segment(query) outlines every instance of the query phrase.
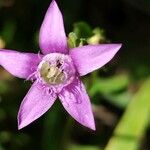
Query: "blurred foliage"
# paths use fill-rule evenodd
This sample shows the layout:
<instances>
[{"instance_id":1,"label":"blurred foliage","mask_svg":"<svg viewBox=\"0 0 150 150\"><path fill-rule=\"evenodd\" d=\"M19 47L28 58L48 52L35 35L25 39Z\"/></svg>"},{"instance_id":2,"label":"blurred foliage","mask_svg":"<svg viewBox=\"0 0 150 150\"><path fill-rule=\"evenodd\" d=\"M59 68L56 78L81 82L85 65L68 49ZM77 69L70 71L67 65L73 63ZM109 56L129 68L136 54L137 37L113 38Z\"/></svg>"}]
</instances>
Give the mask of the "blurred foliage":
<instances>
[{"instance_id":1,"label":"blurred foliage","mask_svg":"<svg viewBox=\"0 0 150 150\"><path fill-rule=\"evenodd\" d=\"M126 150L127 148L131 150L135 150L139 149L140 145L140 141L143 137L145 133L147 127L149 123L150 104L150 96L149 92L150 88L150 78L144 82L142 86L135 95L129 104L124 114L116 128L114 132L114 135L110 140L107 147L106 146L106 150Z\"/></svg>"},{"instance_id":2,"label":"blurred foliage","mask_svg":"<svg viewBox=\"0 0 150 150\"><path fill-rule=\"evenodd\" d=\"M92 146L85 146L77 145L74 145L70 146L71 147L67 150L102 150L98 147Z\"/></svg>"},{"instance_id":3,"label":"blurred foliage","mask_svg":"<svg viewBox=\"0 0 150 150\"><path fill-rule=\"evenodd\" d=\"M148 150L150 146L150 122L149 117L150 83L149 79L150 71L150 53L149 36L150 32L149 28L150 24L149 13L149 3L144 0L140 6L141 0L130 2L127 0L115 1L105 0L107 1L97 0L90 1L82 0L71 1L67 0L62 1L58 0L59 5L63 13L66 26L66 30L68 34L68 44L70 48L91 44L111 43L118 42L123 43L123 47L111 62L104 67L82 78L90 95L97 128L95 132L83 127L73 120L65 111L58 100L55 104L46 114L35 122L20 131L17 130L17 113L21 101L32 84L13 77L2 68L0 68L0 150L34 150L32 149L41 150L100 150L104 149L109 150L140 150ZM45 13L50 1L48 0L43 1L41 0L36 1L26 0L0 0L0 48L5 48L14 49L27 52L39 53L38 40L38 34Z\"/></svg>"}]
</instances>

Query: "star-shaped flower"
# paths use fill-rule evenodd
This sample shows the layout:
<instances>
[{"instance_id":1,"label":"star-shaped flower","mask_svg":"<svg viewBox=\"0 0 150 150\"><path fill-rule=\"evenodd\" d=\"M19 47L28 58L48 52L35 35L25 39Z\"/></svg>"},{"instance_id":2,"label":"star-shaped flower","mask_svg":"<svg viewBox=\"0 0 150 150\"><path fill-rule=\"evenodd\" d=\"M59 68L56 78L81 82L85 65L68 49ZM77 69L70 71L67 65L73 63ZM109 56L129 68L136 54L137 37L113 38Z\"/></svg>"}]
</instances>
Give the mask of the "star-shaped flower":
<instances>
[{"instance_id":1,"label":"star-shaped flower","mask_svg":"<svg viewBox=\"0 0 150 150\"><path fill-rule=\"evenodd\" d=\"M39 43L41 50L42 54L25 53L21 53L16 51L0 49L0 65L13 75L20 78L33 80L34 82L32 86L27 94L23 100L20 107L18 115L18 130L26 126L37 119L41 116L47 111L48 111L58 97L66 110L73 118L81 124L94 130L95 130L95 124L90 101L83 84L80 80L79 77L87 74L105 65L109 61L110 61L120 48L122 44L111 44L89 45L81 47L70 49L67 45L67 40L64 28L63 20L62 15L55 1L53 0L50 5L47 12L40 30L39 39Z\"/></svg>"}]
</instances>

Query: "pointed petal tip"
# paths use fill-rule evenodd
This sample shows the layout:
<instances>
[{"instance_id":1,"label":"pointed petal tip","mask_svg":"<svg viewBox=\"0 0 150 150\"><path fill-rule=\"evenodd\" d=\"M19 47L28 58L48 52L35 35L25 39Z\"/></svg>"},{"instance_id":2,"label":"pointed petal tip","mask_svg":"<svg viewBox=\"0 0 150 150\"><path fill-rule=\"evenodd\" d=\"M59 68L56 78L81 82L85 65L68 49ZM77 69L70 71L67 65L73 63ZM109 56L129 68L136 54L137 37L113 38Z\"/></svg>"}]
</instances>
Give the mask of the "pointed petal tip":
<instances>
[{"instance_id":1,"label":"pointed petal tip","mask_svg":"<svg viewBox=\"0 0 150 150\"><path fill-rule=\"evenodd\" d=\"M94 127L90 128L91 130L96 131L96 129L97 128Z\"/></svg>"},{"instance_id":2,"label":"pointed petal tip","mask_svg":"<svg viewBox=\"0 0 150 150\"><path fill-rule=\"evenodd\" d=\"M87 126L88 128L94 131L96 131L96 128L94 123L93 125L89 126Z\"/></svg>"},{"instance_id":3,"label":"pointed petal tip","mask_svg":"<svg viewBox=\"0 0 150 150\"><path fill-rule=\"evenodd\" d=\"M95 131L96 131L96 129L95 122L91 129Z\"/></svg>"},{"instance_id":4,"label":"pointed petal tip","mask_svg":"<svg viewBox=\"0 0 150 150\"><path fill-rule=\"evenodd\" d=\"M86 92L86 90L82 82L78 79L75 80L75 81L68 86L64 88L58 96L62 103L62 104L68 113L79 123L85 127L90 128L92 130L96 130L95 125L94 117L93 114L89 97Z\"/></svg>"},{"instance_id":5,"label":"pointed petal tip","mask_svg":"<svg viewBox=\"0 0 150 150\"><path fill-rule=\"evenodd\" d=\"M117 44L112 44L112 47L114 47L114 54L112 57L113 58L113 56L118 52L122 46L122 44L120 43L115 43Z\"/></svg>"},{"instance_id":6,"label":"pointed petal tip","mask_svg":"<svg viewBox=\"0 0 150 150\"><path fill-rule=\"evenodd\" d=\"M51 4L52 3L57 4L56 0L52 0Z\"/></svg>"},{"instance_id":7,"label":"pointed petal tip","mask_svg":"<svg viewBox=\"0 0 150 150\"><path fill-rule=\"evenodd\" d=\"M28 125L24 123L20 118L20 114L19 112L17 117L18 125L18 130L20 130L26 126Z\"/></svg>"},{"instance_id":8,"label":"pointed petal tip","mask_svg":"<svg viewBox=\"0 0 150 150\"><path fill-rule=\"evenodd\" d=\"M18 130L20 130L27 126L33 122L37 121L35 120L34 120L31 122L25 119L25 120L20 119L18 115Z\"/></svg>"},{"instance_id":9,"label":"pointed petal tip","mask_svg":"<svg viewBox=\"0 0 150 150\"><path fill-rule=\"evenodd\" d=\"M0 49L0 66L1 66L11 74L14 76L21 78L26 79L32 74L36 71L37 65L39 64L40 60L37 54L31 53L25 53L13 50L4 49ZM32 68L34 69L31 69Z\"/></svg>"},{"instance_id":10,"label":"pointed petal tip","mask_svg":"<svg viewBox=\"0 0 150 150\"><path fill-rule=\"evenodd\" d=\"M112 44L104 44L92 45L88 45L71 49L70 51L70 55L73 60L74 63L80 76L86 75L87 74L102 67L110 61L115 55L118 52L122 45L121 43L116 43Z\"/></svg>"},{"instance_id":11,"label":"pointed petal tip","mask_svg":"<svg viewBox=\"0 0 150 150\"><path fill-rule=\"evenodd\" d=\"M122 43L117 43L116 46L118 49L118 50L122 47Z\"/></svg>"},{"instance_id":12,"label":"pointed petal tip","mask_svg":"<svg viewBox=\"0 0 150 150\"><path fill-rule=\"evenodd\" d=\"M26 126L28 126L22 123L20 123L19 119L18 122L18 130L20 130L22 129Z\"/></svg>"},{"instance_id":13,"label":"pointed petal tip","mask_svg":"<svg viewBox=\"0 0 150 150\"><path fill-rule=\"evenodd\" d=\"M21 104L20 107L18 114L18 130L19 130L25 127L35 121L40 117L46 112L48 111L51 106L52 106L55 101L57 97L52 91L52 94L46 94L46 92L44 92L42 85L36 82L31 86L31 87L29 91L26 95Z\"/></svg>"},{"instance_id":14,"label":"pointed petal tip","mask_svg":"<svg viewBox=\"0 0 150 150\"><path fill-rule=\"evenodd\" d=\"M87 122L81 122L82 126L83 124L84 126L89 128L90 129L94 131L96 131L96 128L94 118L90 121L88 120L85 121Z\"/></svg>"},{"instance_id":15,"label":"pointed petal tip","mask_svg":"<svg viewBox=\"0 0 150 150\"><path fill-rule=\"evenodd\" d=\"M37 121L35 120L32 121L32 122L25 119L26 120L22 120L18 119L18 130L20 130L27 126L33 122Z\"/></svg>"},{"instance_id":16,"label":"pointed petal tip","mask_svg":"<svg viewBox=\"0 0 150 150\"><path fill-rule=\"evenodd\" d=\"M20 130L27 126L29 124L31 123L29 123L24 119L23 121L21 113L21 109L19 109L17 118L18 124L18 130Z\"/></svg>"},{"instance_id":17,"label":"pointed petal tip","mask_svg":"<svg viewBox=\"0 0 150 150\"><path fill-rule=\"evenodd\" d=\"M56 0L52 0L51 4L49 5L51 6L55 5L55 8L56 6L59 10Z\"/></svg>"},{"instance_id":18,"label":"pointed petal tip","mask_svg":"<svg viewBox=\"0 0 150 150\"><path fill-rule=\"evenodd\" d=\"M116 43L112 44L107 44L110 45L110 49L115 50L113 51L117 53L122 46L122 43Z\"/></svg>"},{"instance_id":19,"label":"pointed petal tip","mask_svg":"<svg viewBox=\"0 0 150 150\"><path fill-rule=\"evenodd\" d=\"M58 52L67 54L68 52L67 39L65 31L63 17L61 12L57 4L56 0L52 0L52 1L49 6L47 11L40 29L39 36L39 45L41 49L43 54L47 54L55 52Z\"/></svg>"},{"instance_id":20,"label":"pointed petal tip","mask_svg":"<svg viewBox=\"0 0 150 150\"><path fill-rule=\"evenodd\" d=\"M21 130L23 127L19 125L18 126L18 130Z\"/></svg>"}]
</instances>

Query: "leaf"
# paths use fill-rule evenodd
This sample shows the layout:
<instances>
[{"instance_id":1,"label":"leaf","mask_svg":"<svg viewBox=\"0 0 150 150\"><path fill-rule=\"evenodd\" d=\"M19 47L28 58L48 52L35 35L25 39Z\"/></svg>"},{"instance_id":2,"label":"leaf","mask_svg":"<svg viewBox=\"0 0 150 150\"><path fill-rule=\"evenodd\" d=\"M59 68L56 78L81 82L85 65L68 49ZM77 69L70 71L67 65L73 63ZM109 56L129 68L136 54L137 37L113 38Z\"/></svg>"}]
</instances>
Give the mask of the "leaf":
<instances>
[{"instance_id":1,"label":"leaf","mask_svg":"<svg viewBox=\"0 0 150 150\"><path fill-rule=\"evenodd\" d=\"M125 108L129 102L132 96L132 94L130 92L126 91L125 92L108 94L104 95L105 98L111 103L115 105L120 108Z\"/></svg>"},{"instance_id":2,"label":"leaf","mask_svg":"<svg viewBox=\"0 0 150 150\"><path fill-rule=\"evenodd\" d=\"M71 32L70 34L69 32L68 39L68 44L70 48L73 48L77 46L77 42L76 44L78 37L77 39L77 35L73 32Z\"/></svg>"},{"instance_id":3,"label":"leaf","mask_svg":"<svg viewBox=\"0 0 150 150\"><path fill-rule=\"evenodd\" d=\"M86 146L82 145L72 145L67 149L70 150L101 150L99 147L95 146L90 146L84 145Z\"/></svg>"},{"instance_id":4,"label":"leaf","mask_svg":"<svg viewBox=\"0 0 150 150\"><path fill-rule=\"evenodd\" d=\"M129 81L129 76L126 74L119 74L121 75L117 75L107 78L102 78L98 79L96 78L93 82L91 89L89 91L91 96L95 95L95 94L100 92L105 94L110 93L116 92L125 88L129 85L130 79Z\"/></svg>"},{"instance_id":5,"label":"leaf","mask_svg":"<svg viewBox=\"0 0 150 150\"><path fill-rule=\"evenodd\" d=\"M44 128L42 134L42 149L45 150L63 150L65 142L62 142L67 139L66 135L64 134L67 134L65 128L67 124L68 119L65 113L64 113L65 111L59 101L56 101L53 106L50 110L50 112L48 112L44 121ZM66 139L63 138L65 137Z\"/></svg>"},{"instance_id":6,"label":"leaf","mask_svg":"<svg viewBox=\"0 0 150 150\"><path fill-rule=\"evenodd\" d=\"M116 128L113 136L110 140L108 144L105 149L106 150L136 150L139 148L141 140L149 123L150 104L150 96L149 92L150 88L150 77L149 79L145 81L139 90L134 96L128 106L124 114Z\"/></svg>"},{"instance_id":7,"label":"leaf","mask_svg":"<svg viewBox=\"0 0 150 150\"><path fill-rule=\"evenodd\" d=\"M9 86L8 83L4 82L5 81L0 81L0 94L2 94L8 91L9 90Z\"/></svg>"},{"instance_id":8,"label":"leaf","mask_svg":"<svg viewBox=\"0 0 150 150\"><path fill-rule=\"evenodd\" d=\"M0 143L0 150L4 150L1 145Z\"/></svg>"},{"instance_id":9,"label":"leaf","mask_svg":"<svg viewBox=\"0 0 150 150\"><path fill-rule=\"evenodd\" d=\"M75 23L74 26L73 32L76 34L79 39L82 38L87 38L93 35L91 27L86 23L84 22L77 22L79 23Z\"/></svg>"},{"instance_id":10,"label":"leaf","mask_svg":"<svg viewBox=\"0 0 150 150\"><path fill-rule=\"evenodd\" d=\"M16 28L15 23L14 21L6 21L2 30L1 37L2 35L2 37L6 42L6 43L10 44L8 43L12 42L15 32L16 29L14 28Z\"/></svg>"}]
</instances>

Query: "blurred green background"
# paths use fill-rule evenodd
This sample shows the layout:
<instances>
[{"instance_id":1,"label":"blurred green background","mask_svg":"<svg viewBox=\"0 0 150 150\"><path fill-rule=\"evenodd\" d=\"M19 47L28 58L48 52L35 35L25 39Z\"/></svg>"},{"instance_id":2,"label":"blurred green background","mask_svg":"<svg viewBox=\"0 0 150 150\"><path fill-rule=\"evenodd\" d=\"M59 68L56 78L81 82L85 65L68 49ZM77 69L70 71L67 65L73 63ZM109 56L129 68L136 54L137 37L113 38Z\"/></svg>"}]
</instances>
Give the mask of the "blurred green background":
<instances>
[{"instance_id":1,"label":"blurred green background","mask_svg":"<svg viewBox=\"0 0 150 150\"><path fill-rule=\"evenodd\" d=\"M2 68L0 68L0 150L63 150L150 150L150 59L150 1L146 0L91 0L57 0L58 4L63 14L67 35L69 35L69 43L70 47L86 44L109 43L123 43L123 46L112 61L104 67L82 78L90 96L96 123L97 130L95 132L83 127L73 120L65 111L59 102L56 102L50 110L39 119L25 128L19 131L17 129L17 113L21 102L31 85L31 82L25 82L12 76ZM13 49L20 51L39 53L38 40L38 34L43 18L51 0L0 0L0 48Z\"/></svg>"}]
</instances>

